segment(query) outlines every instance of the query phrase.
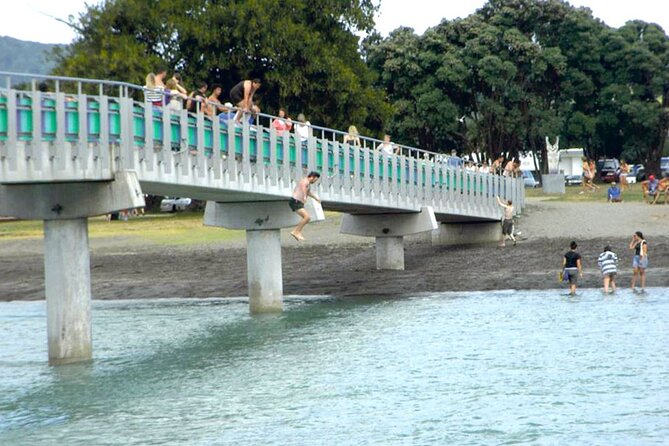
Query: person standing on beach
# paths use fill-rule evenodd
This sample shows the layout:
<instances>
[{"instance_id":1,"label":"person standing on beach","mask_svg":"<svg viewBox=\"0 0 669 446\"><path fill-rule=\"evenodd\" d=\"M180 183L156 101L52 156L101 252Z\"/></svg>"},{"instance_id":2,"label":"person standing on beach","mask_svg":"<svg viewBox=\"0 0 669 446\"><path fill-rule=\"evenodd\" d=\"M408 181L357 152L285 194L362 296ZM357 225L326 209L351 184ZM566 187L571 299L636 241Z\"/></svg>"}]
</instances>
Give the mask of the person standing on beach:
<instances>
[{"instance_id":1,"label":"person standing on beach","mask_svg":"<svg viewBox=\"0 0 669 446\"><path fill-rule=\"evenodd\" d=\"M514 245L516 245L516 240L513 234L514 224L513 220L513 216L514 208L510 199L506 203L497 195L497 202L503 209L502 232L502 237L499 246L501 247L505 247L505 241L508 239L512 240Z\"/></svg>"},{"instance_id":2,"label":"person standing on beach","mask_svg":"<svg viewBox=\"0 0 669 446\"><path fill-rule=\"evenodd\" d=\"M615 277L617 273L617 266L618 258L616 254L612 252L610 246L607 245L602 253L598 256L598 264L601 269L603 277L604 294L609 294L609 284L611 287L611 292L615 292L616 287L615 282Z\"/></svg>"},{"instance_id":3,"label":"person standing on beach","mask_svg":"<svg viewBox=\"0 0 669 446\"><path fill-rule=\"evenodd\" d=\"M633 235L628 248L636 250L633 259L633 275L631 283L632 292L636 292L635 285L636 287L637 276L640 280L641 292L645 292L645 286L646 276L645 271L648 266L648 245L641 231L637 231Z\"/></svg>"},{"instance_id":4,"label":"person standing on beach","mask_svg":"<svg viewBox=\"0 0 669 446\"><path fill-rule=\"evenodd\" d=\"M304 206L309 196L320 203L320 199L310 191L310 186L320 179L320 173L313 171L299 181L294 190L293 195L289 201L289 205L292 211L296 212L302 219L290 234L298 241L304 241L305 239L302 234L302 231L305 225L310 221L310 217Z\"/></svg>"},{"instance_id":5,"label":"person standing on beach","mask_svg":"<svg viewBox=\"0 0 669 446\"><path fill-rule=\"evenodd\" d=\"M570 244L570 251L564 254L563 265L563 278L568 281L570 286L570 295L575 295L579 276L582 277L582 270L581 255L576 250L577 244L574 240Z\"/></svg>"}]
</instances>

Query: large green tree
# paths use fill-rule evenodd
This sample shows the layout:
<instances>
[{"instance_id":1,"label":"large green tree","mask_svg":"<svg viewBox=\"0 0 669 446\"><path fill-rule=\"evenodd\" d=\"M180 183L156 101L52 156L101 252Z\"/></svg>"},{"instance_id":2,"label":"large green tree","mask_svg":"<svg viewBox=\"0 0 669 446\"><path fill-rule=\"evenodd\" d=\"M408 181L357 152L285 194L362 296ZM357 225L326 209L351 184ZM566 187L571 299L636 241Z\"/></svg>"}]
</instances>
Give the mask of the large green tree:
<instances>
[{"instance_id":1,"label":"large green tree","mask_svg":"<svg viewBox=\"0 0 669 446\"><path fill-rule=\"evenodd\" d=\"M544 137L561 135L561 147L584 147L590 156L626 156L630 161L656 163L666 142L669 63L667 55L668 38L657 26L641 22L630 22L620 29L612 29L593 17L588 8L575 8L560 0L491 0L477 12L464 19L445 21L418 37L411 29L399 28L384 39L369 39L365 48L368 63L376 74L376 83L387 91L388 99L393 106L393 116L388 127L398 133L397 140L438 151L448 151L453 148L467 152L479 151L492 156L500 152L515 154L522 151L532 151L545 155Z\"/></svg>"},{"instance_id":2,"label":"large green tree","mask_svg":"<svg viewBox=\"0 0 669 446\"><path fill-rule=\"evenodd\" d=\"M369 32L374 28L373 16L377 8L373 0L356 0L345 2L336 0L173 0L109 0L102 4L88 7L87 11L70 23L78 32L78 37L70 47L57 53L56 73L72 76L119 79L142 84L145 75L160 66L181 72L187 84L192 88L200 80L221 84L227 94L230 88L241 79L260 76L265 84L258 94L264 111L274 112L282 105L294 115L302 111L315 124L342 128L351 124L379 131L389 109L385 104L382 93L371 86L371 75L358 50L358 32Z\"/></svg>"}]
</instances>

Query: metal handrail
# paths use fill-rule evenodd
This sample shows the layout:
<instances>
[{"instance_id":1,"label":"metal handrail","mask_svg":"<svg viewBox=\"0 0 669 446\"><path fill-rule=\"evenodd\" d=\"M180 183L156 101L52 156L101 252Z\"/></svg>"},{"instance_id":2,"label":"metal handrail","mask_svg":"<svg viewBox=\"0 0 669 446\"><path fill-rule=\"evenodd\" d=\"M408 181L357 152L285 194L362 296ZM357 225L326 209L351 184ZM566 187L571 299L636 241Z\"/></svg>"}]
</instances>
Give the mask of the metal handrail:
<instances>
[{"instance_id":1,"label":"metal handrail","mask_svg":"<svg viewBox=\"0 0 669 446\"><path fill-rule=\"evenodd\" d=\"M56 93L60 92L60 87L59 82L75 82L79 84L77 87L77 93L81 95L81 84L98 84L100 87L100 94L102 94L102 86L119 87L119 96L128 97L128 91L131 90L142 92L150 91L151 89L128 82L108 80L49 75L29 73L23 73L0 71L0 76L5 76L7 79L7 89L11 89L11 78L15 77L28 78L32 79L31 86L35 91L35 79L56 80ZM434 160L445 160L451 156L443 153L434 152L414 147L393 142L393 147L399 147L401 153L418 158L430 158ZM349 133L343 131L312 124L308 124L312 129L321 133L321 139L325 139L326 134L332 135L331 139L334 141L336 137L342 138ZM357 135L362 142L361 147L368 149L374 149L384 141L375 138L362 135ZM203 100L196 98L190 98L190 100L210 106L219 106L224 105L207 100ZM270 124L275 119L284 119L274 115L263 113L259 113L255 116L268 119ZM171 96L169 92L164 90L161 92L164 96ZM230 109L236 113L239 109L234 106ZM294 126L298 121L292 121Z\"/></svg>"}]
</instances>

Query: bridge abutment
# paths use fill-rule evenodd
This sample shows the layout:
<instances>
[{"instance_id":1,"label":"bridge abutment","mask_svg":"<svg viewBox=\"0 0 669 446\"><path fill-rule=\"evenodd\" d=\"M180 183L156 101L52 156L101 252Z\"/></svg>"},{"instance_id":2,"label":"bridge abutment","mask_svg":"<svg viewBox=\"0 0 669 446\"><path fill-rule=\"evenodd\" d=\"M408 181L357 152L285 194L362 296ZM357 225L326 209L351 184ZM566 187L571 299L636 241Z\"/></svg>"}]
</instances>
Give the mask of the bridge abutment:
<instances>
[{"instance_id":1,"label":"bridge abutment","mask_svg":"<svg viewBox=\"0 0 669 446\"><path fill-rule=\"evenodd\" d=\"M429 207L423 207L420 212L415 213L375 214L353 215L345 214L343 218L340 232L342 233L376 238L376 267L380 270L404 270L404 236L431 231L437 228L437 224L433 209Z\"/></svg>"},{"instance_id":2,"label":"bridge abutment","mask_svg":"<svg viewBox=\"0 0 669 446\"><path fill-rule=\"evenodd\" d=\"M441 223L436 231L432 232L432 245L448 246L478 244L485 244L495 242L499 242L501 238L501 226L500 222L469 222L465 223Z\"/></svg>"},{"instance_id":3,"label":"bridge abutment","mask_svg":"<svg viewBox=\"0 0 669 446\"><path fill-rule=\"evenodd\" d=\"M293 227L300 221L300 217L290 209L287 199L278 201L238 202L222 203L209 201L205 208L204 225L231 229L246 230L247 246L247 275L250 313L282 312L283 307L282 258L280 232L281 228ZM321 205L313 200L308 200L305 208L311 217L311 222L323 221L325 217Z\"/></svg>"},{"instance_id":4,"label":"bridge abutment","mask_svg":"<svg viewBox=\"0 0 669 446\"><path fill-rule=\"evenodd\" d=\"M88 217L144 206L144 200L135 172L119 172L114 181L67 183L49 183L0 185L0 214L30 220L44 220L45 295L47 304L47 330L49 363L53 365L89 361L92 357L90 254L88 240Z\"/></svg>"}]
</instances>

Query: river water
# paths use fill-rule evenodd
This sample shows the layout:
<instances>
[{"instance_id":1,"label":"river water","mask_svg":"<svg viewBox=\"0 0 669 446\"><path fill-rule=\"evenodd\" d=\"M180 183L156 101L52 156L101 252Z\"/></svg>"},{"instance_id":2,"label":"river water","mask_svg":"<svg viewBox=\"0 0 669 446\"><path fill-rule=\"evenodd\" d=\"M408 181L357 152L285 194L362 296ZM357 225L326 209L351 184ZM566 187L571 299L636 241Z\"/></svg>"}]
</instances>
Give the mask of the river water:
<instances>
[{"instance_id":1,"label":"river water","mask_svg":"<svg viewBox=\"0 0 669 446\"><path fill-rule=\"evenodd\" d=\"M162 444L207 445L394 445L493 444L626 445L669 444L669 290L656 288L641 296L625 290L608 297L595 290L584 290L574 299L559 291L431 294L402 298L286 298L284 314L251 316L243 299L107 301L94 303L94 361L88 364L53 367L47 366L45 302L0 302L0 445L139 445Z\"/></svg>"}]
</instances>

